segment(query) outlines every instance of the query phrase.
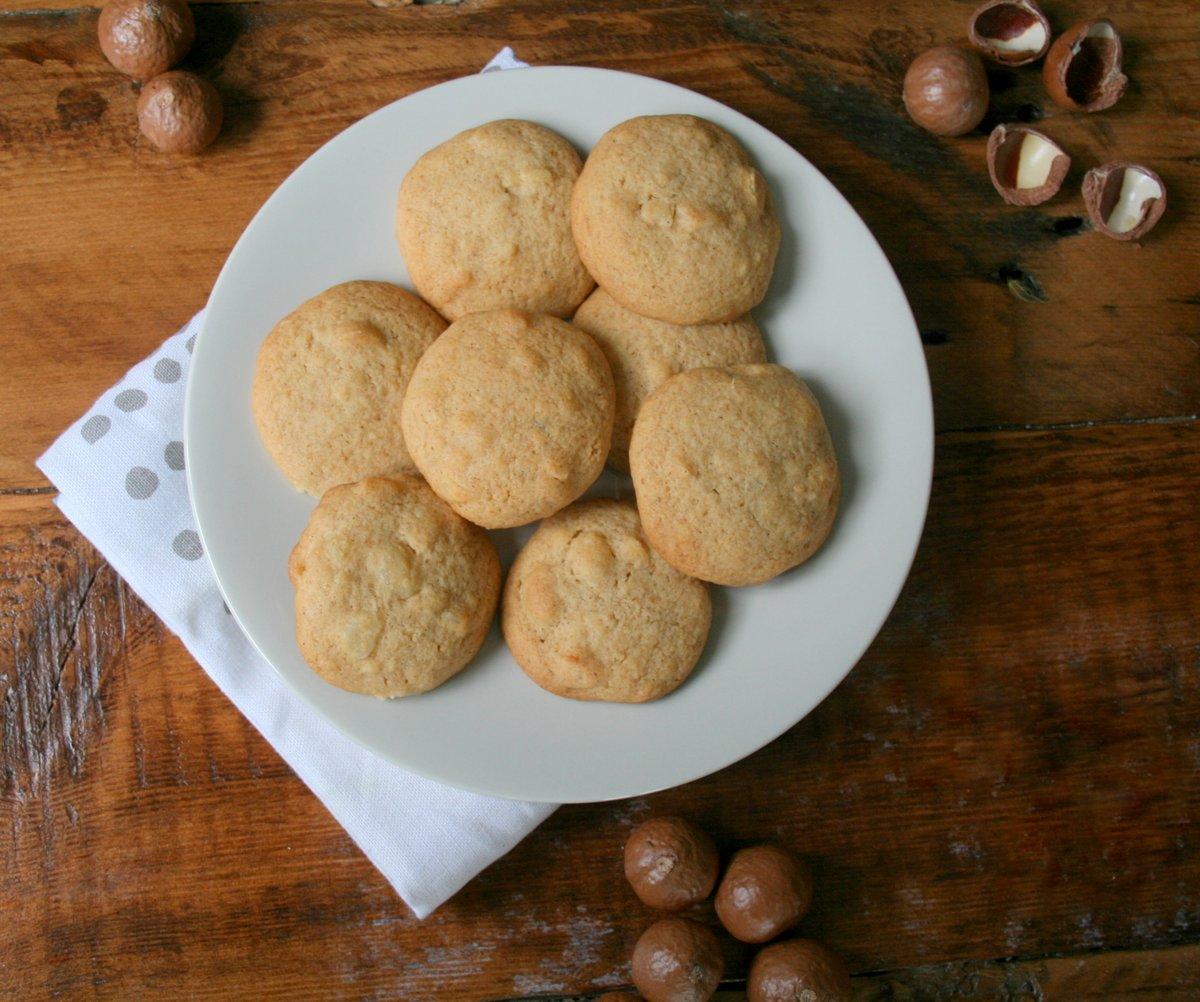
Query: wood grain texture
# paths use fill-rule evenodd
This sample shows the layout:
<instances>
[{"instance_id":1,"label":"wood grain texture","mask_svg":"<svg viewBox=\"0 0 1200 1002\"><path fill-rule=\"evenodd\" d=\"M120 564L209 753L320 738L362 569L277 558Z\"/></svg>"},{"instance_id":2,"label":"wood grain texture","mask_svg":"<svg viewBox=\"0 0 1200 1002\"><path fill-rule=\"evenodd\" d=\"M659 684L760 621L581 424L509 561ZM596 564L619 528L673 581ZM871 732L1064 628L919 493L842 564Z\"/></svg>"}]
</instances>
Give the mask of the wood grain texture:
<instances>
[{"instance_id":1,"label":"wood grain texture","mask_svg":"<svg viewBox=\"0 0 1200 1002\"><path fill-rule=\"evenodd\" d=\"M1132 90L1115 108L1099 116L1071 116L1045 104L1036 68L992 73L995 98L988 124L1003 118L1039 119L1076 157L1065 193L1044 207L1020 211L1002 204L986 179L983 132L958 140L933 139L906 121L898 85L908 59L933 42L960 37L972 0L934 4L911 0L885 8L870 0L800 3L782 0L645 3L640 0L466 0L459 4L378 9L367 3L244 3L195 6L199 40L187 64L213 79L225 98L228 126L212 151L194 160L160 156L140 142L134 122L135 87L105 64L94 42L95 10L7 14L0 35L0 214L5 223L5 286L0 313L6 360L0 378L0 487L43 484L31 461L90 401L201 306L227 252L264 197L304 158L352 121L407 92L476 70L504 43L531 62L606 66L663 77L728 102L774 130L826 172L862 214L897 267L927 342L941 430L1194 415L1200 411L1199 172L1200 65L1195 7L1187 0L1151 4L1115 0L1104 9L1125 31ZM1167 181L1172 207L1142 247L1119 246L1089 231L1076 189L1087 165L1119 156L1146 160ZM1046 4L1059 27L1094 9L1081 1Z\"/></svg>"},{"instance_id":2,"label":"wood grain texture","mask_svg":"<svg viewBox=\"0 0 1200 1002\"><path fill-rule=\"evenodd\" d=\"M802 928L843 952L877 997L924 998L934 984L945 998L1018 998L1011 985L1035 975L1060 987L1046 998L1103 998L1107 977L1131 997L1143 978L1143 997L1188 997L1200 927L1200 577L1195 485L1200 474L1200 425L1181 424L941 436L929 526L912 575L885 630L847 681L809 718L758 754L710 778L670 792L619 803L565 808L424 923L417 923L323 809L41 495L1 501L3 645L19 657L3 667L4 797L12 836L0 843L0 905L10 919L0 943L0 993L113 998L155 994L477 999L599 990L628 980L628 949L650 919L621 879L620 847L631 825L655 812L682 812L711 830L725 853L750 840L774 838L804 853L816 871L816 905ZM1047 954L1122 951L1090 981ZM744 976L749 952L727 943L730 977ZM25 717L65 722L32 731ZM1017 964L979 964L1003 956Z\"/></svg>"},{"instance_id":3,"label":"wood grain texture","mask_svg":"<svg viewBox=\"0 0 1200 1002\"><path fill-rule=\"evenodd\" d=\"M1192 2L1113 0L1104 10L1125 32L1131 93L1103 116L1072 116L1045 104L1036 69L992 72L994 121L1037 120L1076 157L1065 192L1047 206L1021 211L1000 204L983 169L984 134L938 141L908 124L898 98L906 62L925 46L960 36L973 0L939 3L581 0L467 0L455 6L374 6L365 0L195 4L200 39L188 62L222 89L229 124L212 152L195 160L160 157L137 139L134 87L105 64L94 43L95 10L60 0L12 0L0 6L0 218L4 223L0 345L0 785L6 825L0 843L0 997L494 998L595 992L628 981L628 949L649 920L620 878L619 848L631 825L655 812L683 812L711 829L726 853L752 839L777 838L808 856L817 872L817 905L803 926L848 956L860 998L1194 999L1200 991L1200 618L1197 483L1200 453L1200 235L1195 206L1200 195L1200 28ZM272 189L315 148L365 113L410 91L477 69L504 43L532 62L600 65L660 76L730 103L781 135L831 177L873 228L901 276L926 342L941 432L929 526L911 578L886 629L848 680L808 719L752 758L689 787L617 804L567 807L426 922L418 924L330 817L99 556L59 515L31 461L69 421L199 307L240 230ZM1168 216L1143 247L1121 247L1089 232L1076 190L1088 165L1117 157L1146 160L1170 188ZM1081 1L1044 4L1058 28L1096 10ZM729 944L729 976L744 977L749 952ZM998 430L1025 425L1079 425L1032 433Z\"/></svg>"}]
</instances>

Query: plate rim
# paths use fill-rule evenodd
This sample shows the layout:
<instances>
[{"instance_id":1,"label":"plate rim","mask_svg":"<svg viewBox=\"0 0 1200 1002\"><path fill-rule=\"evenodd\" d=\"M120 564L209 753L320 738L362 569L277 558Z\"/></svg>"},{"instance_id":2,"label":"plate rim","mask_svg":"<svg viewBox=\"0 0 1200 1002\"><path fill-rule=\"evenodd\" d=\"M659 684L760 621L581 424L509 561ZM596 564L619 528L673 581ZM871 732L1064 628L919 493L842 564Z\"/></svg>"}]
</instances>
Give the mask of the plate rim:
<instances>
[{"instance_id":1,"label":"plate rim","mask_svg":"<svg viewBox=\"0 0 1200 1002\"><path fill-rule=\"evenodd\" d=\"M858 665L887 622L909 578L926 528L934 466L935 432L932 387L928 367L911 303L882 245L850 201L826 175L793 146L747 114L708 95L657 77L602 67L550 64L467 74L412 91L359 118L323 142L282 179L246 223L222 265L205 305L205 316L195 342L185 391L184 422L185 472L189 502L206 559L228 611L252 647L293 695L341 735L376 757L414 775L464 791L485 796L538 803L598 803L648 795L687 784L720 772L761 750L811 715ZM191 442L199 423L193 390L198 361L201 357L211 316L210 305L232 273L232 266L250 231L292 179L304 171L331 146L375 117L414 97L486 77L516 74L551 74L564 72L582 77L614 75L651 83L722 108L790 156L811 167L860 224L886 269L905 308L905 318L921 363L920 399L927 418L920 441L922 468L917 526L892 594L877 621L856 646L858 650L841 674L825 687L807 709L756 744L713 769L703 765L697 771L685 770L679 778L667 783L599 796L561 796L550 799L518 791L506 792L439 775L395 757L348 730L274 663L245 624L213 559L196 493L193 466L190 460Z\"/></svg>"}]
</instances>

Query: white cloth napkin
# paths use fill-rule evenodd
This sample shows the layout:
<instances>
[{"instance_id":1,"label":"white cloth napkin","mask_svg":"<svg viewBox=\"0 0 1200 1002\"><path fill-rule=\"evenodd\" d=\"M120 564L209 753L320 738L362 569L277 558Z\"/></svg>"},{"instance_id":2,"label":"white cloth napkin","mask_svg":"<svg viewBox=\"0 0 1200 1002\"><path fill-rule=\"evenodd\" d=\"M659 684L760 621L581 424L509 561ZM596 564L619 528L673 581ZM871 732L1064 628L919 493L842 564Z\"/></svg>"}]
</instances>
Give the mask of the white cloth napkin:
<instances>
[{"instance_id":1,"label":"white cloth napkin","mask_svg":"<svg viewBox=\"0 0 1200 1002\"><path fill-rule=\"evenodd\" d=\"M556 805L519 802L467 793L411 774L381 760L343 736L299 699L249 643L225 608L195 528L184 476L183 403L190 353L202 319L202 312L131 371L58 439L37 463L61 493L56 504L183 643L202 668L318 797L419 918L424 918L490 863L506 853L554 810ZM524 67L506 46L485 69Z\"/></svg>"}]
</instances>

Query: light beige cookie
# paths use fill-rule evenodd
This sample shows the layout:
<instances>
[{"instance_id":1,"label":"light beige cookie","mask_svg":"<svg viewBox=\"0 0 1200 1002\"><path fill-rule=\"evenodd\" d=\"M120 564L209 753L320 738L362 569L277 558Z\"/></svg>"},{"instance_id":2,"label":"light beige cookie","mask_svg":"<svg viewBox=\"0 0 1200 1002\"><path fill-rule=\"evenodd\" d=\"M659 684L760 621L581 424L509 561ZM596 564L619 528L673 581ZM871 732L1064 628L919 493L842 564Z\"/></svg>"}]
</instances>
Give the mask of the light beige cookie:
<instances>
[{"instance_id":1,"label":"light beige cookie","mask_svg":"<svg viewBox=\"0 0 1200 1002\"><path fill-rule=\"evenodd\" d=\"M639 702L660 698L678 687L691 672L705 645L712 611L706 585L677 571L648 546L634 504L607 499L578 503L544 521L518 555L506 580L502 611L502 630L513 656L533 682L555 694L575 699Z\"/></svg>"},{"instance_id":2,"label":"light beige cookie","mask_svg":"<svg viewBox=\"0 0 1200 1002\"><path fill-rule=\"evenodd\" d=\"M680 571L705 580L728 585L748 585L763 582L808 559L828 536L837 508L841 487L832 443L818 404L806 385L790 371L778 365L756 364L691 370L668 379L643 405L633 431L630 453L631 472L646 535L659 553Z\"/></svg>"},{"instance_id":3,"label":"light beige cookie","mask_svg":"<svg viewBox=\"0 0 1200 1002\"><path fill-rule=\"evenodd\" d=\"M609 448L614 410L614 389L610 369L594 339L557 317L502 310L468 315L452 324L425 354L413 374L402 410L402 427L414 461L433 489L461 515L486 528L513 527L549 516L580 496L600 473Z\"/></svg>"},{"instance_id":4,"label":"light beige cookie","mask_svg":"<svg viewBox=\"0 0 1200 1002\"><path fill-rule=\"evenodd\" d=\"M572 228L581 257L597 283L625 307L641 315L678 324L726 322L741 317L765 298L781 235L767 183L731 134L708 121L687 115L635 117L607 131L590 154L573 192L571 207Z\"/></svg>"},{"instance_id":5,"label":"light beige cookie","mask_svg":"<svg viewBox=\"0 0 1200 1002\"><path fill-rule=\"evenodd\" d=\"M423 155L404 178L399 191L396 235L413 283L424 297L452 320L472 312L503 308L512 308L569 317L594 284L580 260L570 229L569 208L571 190L582 166L578 154L563 137L533 122L501 119L461 133Z\"/></svg>"},{"instance_id":6,"label":"light beige cookie","mask_svg":"<svg viewBox=\"0 0 1200 1002\"><path fill-rule=\"evenodd\" d=\"M400 407L410 375L422 353L446 327L446 322L424 302L400 287L383 282L353 281L332 287L301 305L271 329L260 350L252 388L252 409L263 443L292 485L318 497L329 487L370 476L412 472L415 468L405 446L400 425Z\"/></svg>"},{"instance_id":7,"label":"light beige cookie","mask_svg":"<svg viewBox=\"0 0 1200 1002\"><path fill-rule=\"evenodd\" d=\"M616 391L616 408L612 441L608 459L609 465L623 472L629 471L628 451L633 425L643 401L670 376L689 369L766 361L765 347L758 326L749 315L726 324L676 325L643 317L624 308L602 289L598 289L579 307L572 322L593 337L601 347L612 369Z\"/></svg>"},{"instance_id":8,"label":"light beige cookie","mask_svg":"<svg viewBox=\"0 0 1200 1002\"><path fill-rule=\"evenodd\" d=\"M406 696L435 688L460 670L475 656L490 626L499 593L500 567L496 550L485 532L456 515L418 476L370 479L329 489L316 507L289 560L289 575L295 588L297 642L307 662L325 680L345 690L383 697Z\"/></svg>"}]
</instances>

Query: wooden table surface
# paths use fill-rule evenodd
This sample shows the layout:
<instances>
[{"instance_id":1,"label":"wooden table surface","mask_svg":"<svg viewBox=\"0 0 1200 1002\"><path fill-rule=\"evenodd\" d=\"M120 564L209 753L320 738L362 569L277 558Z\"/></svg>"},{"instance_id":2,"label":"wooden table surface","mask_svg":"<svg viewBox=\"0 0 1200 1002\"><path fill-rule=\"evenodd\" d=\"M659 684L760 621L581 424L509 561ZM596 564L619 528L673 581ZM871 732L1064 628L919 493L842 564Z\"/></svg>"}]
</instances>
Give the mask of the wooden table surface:
<instances>
[{"instance_id":1,"label":"wooden table surface","mask_svg":"<svg viewBox=\"0 0 1200 1002\"><path fill-rule=\"evenodd\" d=\"M1200 204L1200 14L1194 0L1046 2L1056 27L1103 11L1124 30L1131 90L1110 113L1078 117L1046 105L1037 69L994 72L991 122L1038 119L1076 158L1065 193L1036 210L1003 206L984 172L984 132L942 141L916 130L903 115L898 81L913 54L962 33L972 1L473 0L438 6L346 0L195 4L199 40L189 62L222 90L228 122L216 147L195 160L162 157L137 138L134 87L105 63L95 43L96 11L67 0L8 0L0 14L0 776L6 822L0 840L0 993L27 997L496 998L593 992L627 982L629 948L648 920L620 876L619 848L631 825L655 812L681 812L710 828L724 848L775 838L808 856L816 871L816 906L802 927L848 957L862 998L1193 999L1200 993ZM922 331L936 399L937 469L925 538L895 613L858 667L818 710L765 750L715 776L650 798L564 809L423 924L417 922L328 814L57 509L32 460L105 389L202 305L227 252L258 205L301 160L352 121L403 94L477 69L504 43L530 62L606 66L662 77L727 102L782 136L830 177L868 222L898 271ZM1119 157L1151 164L1171 191L1166 217L1143 246L1117 245L1090 231L1077 194L1083 169ZM731 984L746 973L747 950L729 947Z\"/></svg>"}]
</instances>

